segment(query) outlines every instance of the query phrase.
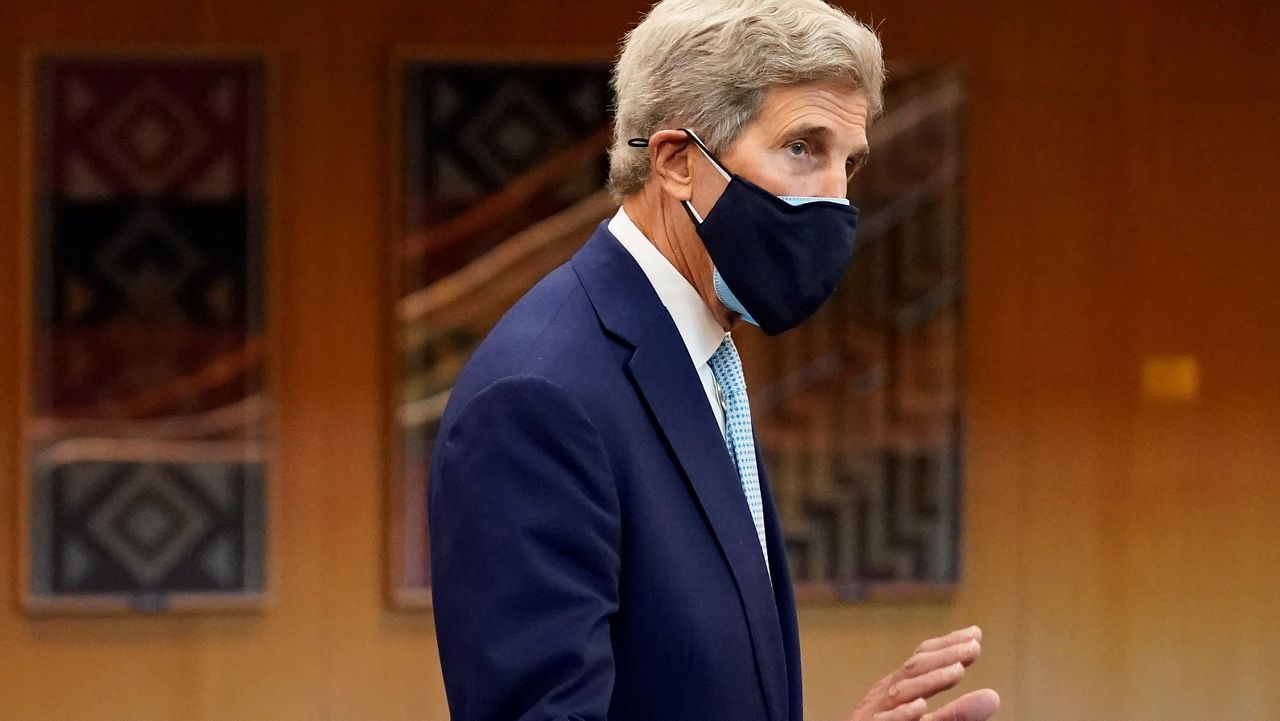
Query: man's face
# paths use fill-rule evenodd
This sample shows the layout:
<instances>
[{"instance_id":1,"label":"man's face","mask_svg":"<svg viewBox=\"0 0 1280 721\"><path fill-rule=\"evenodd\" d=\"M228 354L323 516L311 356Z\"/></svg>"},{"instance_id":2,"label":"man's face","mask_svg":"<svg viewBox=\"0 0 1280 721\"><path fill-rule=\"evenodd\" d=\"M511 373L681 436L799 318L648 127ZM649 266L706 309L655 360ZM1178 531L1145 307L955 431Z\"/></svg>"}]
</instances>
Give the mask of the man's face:
<instances>
[{"instance_id":1,"label":"man's face","mask_svg":"<svg viewBox=\"0 0 1280 721\"><path fill-rule=\"evenodd\" d=\"M777 86L767 90L759 113L730 147L715 149L726 168L776 195L839 198L845 197L850 176L862 166L868 154L867 127L869 116L866 93L835 84L812 83L792 86ZM707 250L680 204L687 199L702 217L709 215L728 183L712 161L695 146L681 130L662 130L650 138L654 171L647 186L648 193L637 194L627 201L628 213L696 290L725 329L735 326L740 318L718 300L713 283L713 265Z\"/></svg>"},{"instance_id":2,"label":"man's face","mask_svg":"<svg viewBox=\"0 0 1280 721\"><path fill-rule=\"evenodd\" d=\"M816 83L772 88L767 91L758 118L746 127L734 144L717 155L727 168L776 195L830 197L845 197L849 179L864 163L869 151L866 131L869 113L865 93L837 85ZM727 185L709 159L696 151L693 194L695 207L706 211Z\"/></svg>"}]
</instances>

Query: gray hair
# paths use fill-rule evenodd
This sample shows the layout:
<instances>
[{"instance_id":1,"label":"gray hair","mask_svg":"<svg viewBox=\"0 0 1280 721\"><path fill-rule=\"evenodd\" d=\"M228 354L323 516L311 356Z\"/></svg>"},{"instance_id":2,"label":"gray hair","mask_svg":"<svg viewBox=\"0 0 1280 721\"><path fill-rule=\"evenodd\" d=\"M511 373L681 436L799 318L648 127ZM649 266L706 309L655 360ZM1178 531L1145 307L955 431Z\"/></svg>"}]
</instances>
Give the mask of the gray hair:
<instances>
[{"instance_id":1,"label":"gray hair","mask_svg":"<svg viewBox=\"0 0 1280 721\"><path fill-rule=\"evenodd\" d=\"M831 81L866 92L872 117L882 110L885 71L880 40L872 29L822 0L661 0L626 37L611 78L616 100L613 142L610 151L610 189L617 200L641 190L650 173L648 152L627 145L628 138L647 138L659 130L687 126L695 129L712 150L728 148L757 116L769 86Z\"/></svg>"}]
</instances>

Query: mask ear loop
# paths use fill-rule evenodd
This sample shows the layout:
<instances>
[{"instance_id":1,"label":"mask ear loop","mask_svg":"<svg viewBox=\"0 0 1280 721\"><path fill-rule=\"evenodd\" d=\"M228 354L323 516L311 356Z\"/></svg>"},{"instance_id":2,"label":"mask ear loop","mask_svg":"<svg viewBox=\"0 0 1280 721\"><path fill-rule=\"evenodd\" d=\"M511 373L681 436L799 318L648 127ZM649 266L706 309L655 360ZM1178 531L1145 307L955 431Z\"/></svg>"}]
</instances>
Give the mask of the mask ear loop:
<instances>
[{"instance_id":1,"label":"mask ear loop","mask_svg":"<svg viewBox=\"0 0 1280 721\"><path fill-rule=\"evenodd\" d=\"M732 176L716 156L691 129L685 128L680 128L680 130L686 133L690 138L716 167L727 182L732 180Z\"/></svg>"},{"instance_id":2,"label":"mask ear loop","mask_svg":"<svg viewBox=\"0 0 1280 721\"><path fill-rule=\"evenodd\" d=\"M732 176L715 155L690 128L678 128L689 137L714 165L727 182L732 182ZM693 207L690 201L682 201L682 206L696 227L703 222L703 218ZM635 148L647 148L650 142L644 138L632 138L627 141L627 146Z\"/></svg>"}]
</instances>

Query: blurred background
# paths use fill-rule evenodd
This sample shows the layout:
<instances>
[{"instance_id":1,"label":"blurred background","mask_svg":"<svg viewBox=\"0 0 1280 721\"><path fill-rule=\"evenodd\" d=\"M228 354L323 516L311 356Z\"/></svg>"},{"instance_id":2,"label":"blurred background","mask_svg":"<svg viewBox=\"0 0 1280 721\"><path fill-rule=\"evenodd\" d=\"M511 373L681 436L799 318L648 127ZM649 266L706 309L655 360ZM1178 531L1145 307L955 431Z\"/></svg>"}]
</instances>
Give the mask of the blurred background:
<instances>
[{"instance_id":1,"label":"blurred background","mask_svg":"<svg viewBox=\"0 0 1280 721\"><path fill-rule=\"evenodd\" d=\"M597 191L602 101L571 93L584 112L536 153L513 159L522 134L508 129L506 165L487 170L491 188L437 162L430 148L473 143L439 112L441 82L474 93L498 75L475 67L520 67L527 87L562 87L538 75L548 63L573 64L586 94L648 3L204 0L200 2L0 0L0 562L0 721L391 721L447 718L430 611L414 482L441 393L497 307L539 275L611 209ZM904 660L921 640L974 622L984 627L984 654L963 688L996 687L1006 720L1280 719L1280 314L1273 287L1280 276L1280 75L1280 6L1264 2L917 2L840 2L880 30L895 76L883 129L887 149L853 201L886 213L913 190L926 199L905 222L881 222L885 247L931 248L926 264L861 250L860 262L936 292L923 321L898 284L849 301L787 342L750 338L744 353L779 496L797 500L788 522L808 590L800 615L808 720L844 719L869 684ZM821 515L842 474L820 462L838 445L841 459L944 448L920 467L939 551L888 565L814 558L800 527ZM149 75L113 57L140 54L170 63ZM127 136L137 157L85 154ZM834 381L854 395L835 410L824 405ZM171 138L181 130L206 139L187 155ZM111 237L90 262L71 250ZM883 336L874 319L915 318ZM880 396L875 368L899 368ZM174 156L200 171L167 172ZM204 57L193 72L172 59ZM896 170L947 168L945 177Z\"/></svg>"}]
</instances>

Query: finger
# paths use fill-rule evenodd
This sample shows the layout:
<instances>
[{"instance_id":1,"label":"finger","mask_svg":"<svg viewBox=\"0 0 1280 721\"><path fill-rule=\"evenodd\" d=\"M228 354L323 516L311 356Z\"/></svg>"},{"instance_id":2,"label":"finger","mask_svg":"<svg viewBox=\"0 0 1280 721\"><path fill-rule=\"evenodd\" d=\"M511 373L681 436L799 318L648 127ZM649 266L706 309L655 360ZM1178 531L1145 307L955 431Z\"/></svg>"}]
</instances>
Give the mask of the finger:
<instances>
[{"instance_id":1,"label":"finger","mask_svg":"<svg viewBox=\"0 0 1280 721\"><path fill-rule=\"evenodd\" d=\"M982 689L965 695L947 704L936 711L923 716L921 721L985 721L993 716L999 708L1001 702L999 695L992 689Z\"/></svg>"},{"instance_id":2,"label":"finger","mask_svg":"<svg viewBox=\"0 0 1280 721\"><path fill-rule=\"evenodd\" d=\"M963 665L958 662L919 676L898 681L890 687L887 693L887 706L893 706L919 699L925 699L955 686L963 679L965 673Z\"/></svg>"},{"instance_id":3,"label":"finger","mask_svg":"<svg viewBox=\"0 0 1280 721\"><path fill-rule=\"evenodd\" d=\"M920 721L927 710L927 703L921 698L916 700L873 715L872 721Z\"/></svg>"},{"instance_id":4,"label":"finger","mask_svg":"<svg viewBox=\"0 0 1280 721\"><path fill-rule=\"evenodd\" d=\"M907 678L919 676L939 668L959 663L966 667L972 665L981 656L981 644L976 640L969 640L940 650L915 654L902 665L903 672L902 677Z\"/></svg>"},{"instance_id":5,"label":"finger","mask_svg":"<svg viewBox=\"0 0 1280 721\"><path fill-rule=\"evenodd\" d=\"M935 651L958 643L962 643L971 639L980 641L982 637L982 630L977 625L955 631L945 636L928 640L924 642L916 649L915 653Z\"/></svg>"},{"instance_id":6,"label":"finger","mask_svg":"<svg viewBox=\"0 0 1280 721\"><path fill-rule=\"evenodd\" d=\"M969 639L945 648L934 651L918 652L882 681L890 686L907 678L915 677L958 662L967 667L975 663L981 654L981 645L977 639Z\"/></svg>"}]
</instances>

